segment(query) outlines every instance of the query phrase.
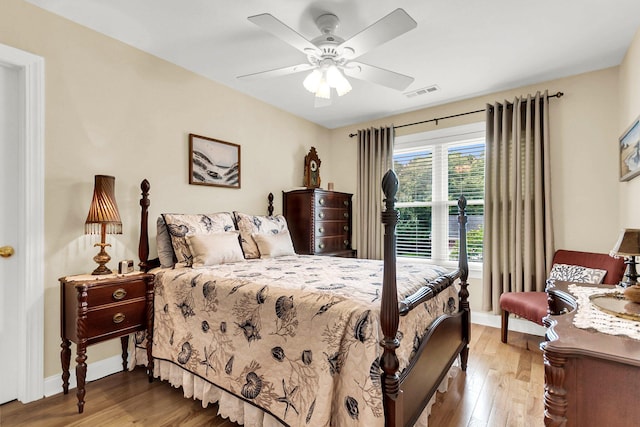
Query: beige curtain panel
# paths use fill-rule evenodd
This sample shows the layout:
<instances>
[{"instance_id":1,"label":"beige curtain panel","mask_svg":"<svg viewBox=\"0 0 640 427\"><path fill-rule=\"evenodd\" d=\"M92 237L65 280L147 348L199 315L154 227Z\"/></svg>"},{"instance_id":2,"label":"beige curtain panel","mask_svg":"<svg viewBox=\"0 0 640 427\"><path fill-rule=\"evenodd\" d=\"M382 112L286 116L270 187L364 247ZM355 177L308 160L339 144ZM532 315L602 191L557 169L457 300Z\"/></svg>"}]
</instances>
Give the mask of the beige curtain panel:
<instances>
[{"instance_id":1,"label":"beige curtain panel","mask_svg":"<svg viewBox=\"0 0 640 427\"><path fill-rule=\"evenodd\" d=\"M383 175L393 166L393 151L394 129L392 125L391 127L371 128L358 131L358 180L357 191L359 223L356 244L359 258L374 259L383 259L383 243L384 229L381 223L381 211L383 207L382 201L383 197L381 186Z\"/></svg>"},{"instance_id":2,"label":"beige curtain panel","mask_svg":"<svg viewBox=\"0 0 640 427\"><path fill-rule=\"evenodd\" d=\"M506 102L487 105L486 121L487 149L485 179L485 225L483 255L483 310L499 313L499 298L502 293L513 291L543 291L548 270L551 265L554 248L551 212L549 123L548 94L546 93Z\"/></svg>"}]
</instances>

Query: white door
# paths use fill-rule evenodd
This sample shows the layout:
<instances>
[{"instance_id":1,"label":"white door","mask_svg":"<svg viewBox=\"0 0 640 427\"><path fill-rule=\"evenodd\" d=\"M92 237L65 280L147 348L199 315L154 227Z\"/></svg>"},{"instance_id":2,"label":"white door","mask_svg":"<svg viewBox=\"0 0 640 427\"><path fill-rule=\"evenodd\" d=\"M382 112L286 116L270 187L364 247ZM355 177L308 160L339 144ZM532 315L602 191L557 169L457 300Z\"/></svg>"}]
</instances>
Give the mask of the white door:
<instances>
[{"instance_id":1,"label":"white door","mask_svg":"<svg viewBox=\"0 0 640 427\"><path fill-rule=\"evenodd\" d=\"M18 258L20 254L20 248L18 244L18 220L17 216L18 206L17 181L18 171L19 115L20 108L19 93L19 76L18 69L4 66L0 62L0 226L0 246L5 251L10 247L14 248L15 254L9 257L0 257L0 341L2 349L0 353L0 404L16 399L18 395L18 369L16 369L15 353L9 350L12 343L18 343L17 329L19 286L25 286L17 281L18 273Z\"/></svg>"}]
</instances>

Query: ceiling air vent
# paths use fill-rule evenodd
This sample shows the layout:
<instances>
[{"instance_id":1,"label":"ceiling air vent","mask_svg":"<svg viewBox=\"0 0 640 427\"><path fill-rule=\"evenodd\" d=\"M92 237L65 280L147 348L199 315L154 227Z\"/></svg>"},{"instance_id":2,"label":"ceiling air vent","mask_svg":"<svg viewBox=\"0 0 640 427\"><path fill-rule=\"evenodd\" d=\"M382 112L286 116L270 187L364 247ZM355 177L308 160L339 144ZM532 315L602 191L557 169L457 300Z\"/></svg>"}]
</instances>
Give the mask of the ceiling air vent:
<instances>
[{"instance_id":1,"label":"ceiling air vent","mask_svg":"<svg viewBox=\"0 0 640 427\"><path fill-rule=\"evenodd\" d=\"M440 90L440 88L436 85L432 85L426 87L409 92L405 92L404 95L409 98L412 98L421 95L423 95L436 92Z\"/></svg>"}]
</instances>

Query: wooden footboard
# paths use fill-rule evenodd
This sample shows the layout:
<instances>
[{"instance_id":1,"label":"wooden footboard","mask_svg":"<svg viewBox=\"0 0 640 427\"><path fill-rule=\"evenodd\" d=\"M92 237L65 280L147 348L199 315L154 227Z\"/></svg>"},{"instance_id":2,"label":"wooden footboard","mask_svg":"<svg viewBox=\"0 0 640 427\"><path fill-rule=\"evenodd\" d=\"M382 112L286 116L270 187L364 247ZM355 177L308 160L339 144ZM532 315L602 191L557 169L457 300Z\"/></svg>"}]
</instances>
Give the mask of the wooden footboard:
<instances>
[{"instance_id":1,"label":"wooden footboard","mask_svg":"<svg viewBox=\"0 0 640 427\"><path fill-rule=\"evenodd\" d=\"M390 169L384 176L382 184L385 200L385 209L382 213L382 221L385 227L384 246L384 268L381 315L381 325L384 337L380 344L385 351L380 359L380 365L383 371L383 400L385 415L385 425L390 427L413 426L457 357L461 357L461 369L466 370L470 332L470 311L468 299L468 268L466 238L466 201L462 195L458 202L459 210L458 220L460 228L460 246L459 263L457 271L439 278L399 303L397 298L396 275L396 229L399 213L395 208L398 180L394 172ZM453 284L458 277L460 279L459 310L455 315L445 315L435 320L423 337L420 347L410 364L400 376L396 350L400 344L397 337L399 318Z\"/></svg>"}]
</instances>

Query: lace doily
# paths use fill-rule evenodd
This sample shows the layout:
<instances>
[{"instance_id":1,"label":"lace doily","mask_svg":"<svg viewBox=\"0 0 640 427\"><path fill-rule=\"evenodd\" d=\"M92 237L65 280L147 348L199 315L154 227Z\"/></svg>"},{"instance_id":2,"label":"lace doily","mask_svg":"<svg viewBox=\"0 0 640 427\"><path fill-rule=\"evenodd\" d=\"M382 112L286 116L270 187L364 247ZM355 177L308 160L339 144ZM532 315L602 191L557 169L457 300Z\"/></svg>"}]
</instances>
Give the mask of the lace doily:
<instances>
[{"instance_id":1,"label":"lace doily","mask_svg":"<svg viewBox=\"0 0 640 427\"><path fill-rule=\"evenodd\" d=\"M640 341L640 322L625 319L608 314L600 310L590 302L589 297L595 294L600 294L604 292L603 289L579 286L574 284L568 286L569 292L577 297L578 307L573 322L576 327L582 329L594 329L599 332L611 335L623 335Z\"/></svg>"}]
</instances>

